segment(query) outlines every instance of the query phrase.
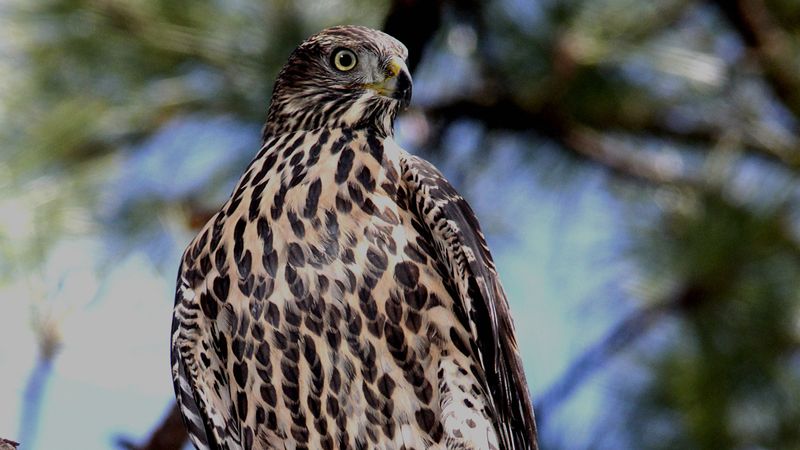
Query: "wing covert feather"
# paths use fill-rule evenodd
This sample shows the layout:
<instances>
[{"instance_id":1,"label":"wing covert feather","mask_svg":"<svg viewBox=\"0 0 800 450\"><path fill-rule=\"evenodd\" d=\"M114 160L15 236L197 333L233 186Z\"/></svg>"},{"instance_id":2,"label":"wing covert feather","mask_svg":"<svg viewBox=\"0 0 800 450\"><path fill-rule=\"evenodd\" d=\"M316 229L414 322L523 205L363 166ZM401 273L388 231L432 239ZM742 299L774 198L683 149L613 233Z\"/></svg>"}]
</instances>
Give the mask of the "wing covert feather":
<instances>
[{"instance_id":1,"label":"wing covert feather","mask_svg":"<svg viewBox=\"0 0 800 450\"><path fill-rule=\"evenodd\" d=\"M402 176L409 193L409 207L429 232L440 260L450 272L459 296L460 305L469 321L470 330L479 350L479 362L486 375L487 388L497 415L495 419L499 435L505 449L537 450L535 421L508 303L487 244L474 213L465 200L433 165L423 159L408 155L401 160Z\"/></svg>"}]
</instances>

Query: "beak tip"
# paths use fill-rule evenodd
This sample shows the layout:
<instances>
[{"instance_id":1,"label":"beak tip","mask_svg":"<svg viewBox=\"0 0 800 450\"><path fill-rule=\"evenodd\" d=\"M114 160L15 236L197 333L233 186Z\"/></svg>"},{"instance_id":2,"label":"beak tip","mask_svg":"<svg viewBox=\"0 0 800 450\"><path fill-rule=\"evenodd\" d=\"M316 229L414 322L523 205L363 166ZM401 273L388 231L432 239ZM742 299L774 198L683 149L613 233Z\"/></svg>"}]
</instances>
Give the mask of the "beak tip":
<instances>
[{"instance_id":1,"label":"beak tip","mask_svg":"<svg viewBox=\"0 0 800 450\"><path fill-rule=\"evenodd\" d=\"M412 89L413 87L410 75L406 69L400 71L397 77L397 82L396 87L392 95L392 97L400 102L402 108L406 108L410 103L412 95Z\"/></svg>"}]
</instances>

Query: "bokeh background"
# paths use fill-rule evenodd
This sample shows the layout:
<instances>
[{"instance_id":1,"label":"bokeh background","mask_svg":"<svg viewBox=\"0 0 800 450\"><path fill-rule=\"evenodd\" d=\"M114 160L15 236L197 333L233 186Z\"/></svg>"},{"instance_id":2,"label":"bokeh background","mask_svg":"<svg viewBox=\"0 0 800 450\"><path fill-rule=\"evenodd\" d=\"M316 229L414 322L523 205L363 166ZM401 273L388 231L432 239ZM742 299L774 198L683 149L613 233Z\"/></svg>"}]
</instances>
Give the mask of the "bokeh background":
<instances>
[{"instance_id":1,"label":"bokeh background","mask_svg":"<svg viewBox=\"0 0 800 450\"><path fill-rule=\"evenodd\" d=\"M175 410L167 358L174 278L181 251L197 229L228 196L236 180L257 150L274 77L292 49L307 36L330 25L352 23L384 29L408 44L414 83L413 105L398 119L397 138L404 147L435 162L472 204L484 226L511 302L539 422L542 449L800 449L800 122L800 3L795 0L337 0L328 2L275 0L2 0L0 12L0 436L22 442L22 449L188 448Z\"/></svg>"}]
</instances>

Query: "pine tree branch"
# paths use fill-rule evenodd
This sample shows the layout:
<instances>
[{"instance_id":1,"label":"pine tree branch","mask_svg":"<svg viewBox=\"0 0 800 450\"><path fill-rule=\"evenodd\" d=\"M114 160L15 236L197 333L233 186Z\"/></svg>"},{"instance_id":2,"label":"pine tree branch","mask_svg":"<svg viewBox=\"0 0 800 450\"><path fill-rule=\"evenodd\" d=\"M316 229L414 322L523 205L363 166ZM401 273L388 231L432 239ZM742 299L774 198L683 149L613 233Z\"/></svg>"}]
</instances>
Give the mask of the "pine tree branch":
<instances>
[{"instance_id":1,"label":"pine tree branch","mask_svg":"<svg viewBox=\"0 0 800 450\"><path fill-rule=\"evenodd\" d=\"M667 126L656 114L634 117L628 117L623 113L603 118L601 122L584 122L578 123L558 106L549 101L543 102L543 107L522 105L507 94L490 96L479 94L473 97L456 99L421 111L442 129L456 121L465 119L478 121L486 128L513 131L530 131L554 140L580 155L607 167L617 173L655 183L666 182L695 184L700 180L688 179L681 180L682 176L678 174L665 174L662 167L647 167L649 163L636 155L636 150L628 148L627 156L639 160L626 163L621 149L615 152L609 151L607 145L591 141L589 134L599 137L611 132L625 134L637 139L655 138L683 146L702 148L714 148L728 131L709 125L679 131ZM741 144L747 152L779 163L795 171L800 171L800 151L787 142L779 145L745 137ZM610 153L617 153L618 157L610 158ZM659 105L653 105L652 110L659 110Z\"/></svg>"},{"instance_id":2,"label":"pine tree branch","mask_svg":"<svg viewBox=\"0 0 800 450\"><path fill-rule=\"evenodd\" d=\"M686 170L684 165L672 158L668 161L643 152L620 140L611 138L590 127L575 123L570 119L566 118L556 109L549 108L541 111L528 110L506 97L502 97L490 103L480 103L469 100L459 100L452 103L425 110L426 114L443 127L458 119L474 119L491 129L503 129L515 131L531 131L555 140L579 156L596 163L625 178L629 178L654 184L664 183L697 186L703 181Z\"/></svg>"},{"instance_id":3,"label":"pine tree branch","mask_svg":"<svg viewBox=\"0 0 800 450\"><path fill-rule=\"evenodd\" d=\"M778 98L796 117L800 117L800 61L797 50L793 45L791 36L784 30L774 18L763 0L711 0L720 10L732 25L763 70L765 79Z\"/></svg>"}]
</instances>

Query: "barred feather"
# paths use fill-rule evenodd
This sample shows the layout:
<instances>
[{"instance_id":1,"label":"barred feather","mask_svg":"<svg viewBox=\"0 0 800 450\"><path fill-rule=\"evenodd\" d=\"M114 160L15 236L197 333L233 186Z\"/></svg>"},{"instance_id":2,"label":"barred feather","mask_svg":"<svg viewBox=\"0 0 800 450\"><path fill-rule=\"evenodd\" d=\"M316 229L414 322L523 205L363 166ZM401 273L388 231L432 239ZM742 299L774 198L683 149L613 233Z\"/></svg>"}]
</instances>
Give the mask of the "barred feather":
<instances>
[{"instance_id":1,"label":"barred feather","mask_svg":"<svg viewBox=\"0 0 800 450\"><path fill-rule=\"evenodd\" d=\"M414 209L430 232L431 238L436 242L440 257L448 268L457 285L459 298L474 340L478 344L480 361L486 375L486 388L491 394L490 399L497 415L496 425L505 449L537 449L537 432L527 384L518 351L514 327L505 293L501 285L489 249L474 213L469 205L436 168L428 162L417 157L410 156L401 160L404 181L409 185L414 201Z\"/></svg>"}]
</instances>

